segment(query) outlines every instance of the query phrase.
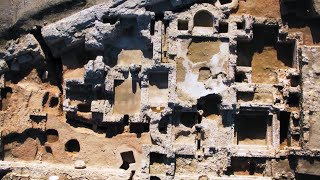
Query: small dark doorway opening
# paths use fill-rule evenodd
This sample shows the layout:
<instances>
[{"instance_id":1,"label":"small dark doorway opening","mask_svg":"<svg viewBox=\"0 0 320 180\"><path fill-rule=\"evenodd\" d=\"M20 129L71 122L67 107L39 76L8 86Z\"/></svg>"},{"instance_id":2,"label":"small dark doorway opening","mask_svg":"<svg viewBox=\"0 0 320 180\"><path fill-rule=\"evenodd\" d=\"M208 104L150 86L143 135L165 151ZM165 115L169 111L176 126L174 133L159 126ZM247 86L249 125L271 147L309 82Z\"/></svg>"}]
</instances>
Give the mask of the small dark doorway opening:
<instances>
[{"instance_id":1,"label":"small dark doorway opening","mask_svg":"<svg viewBox=\"0 0 320 180\"><path fill-rule=\"evenodd\" d=\"M204 11L201 11L197 12L195 16L194 17L194 26L207 27L213 27L213 21L212 14L210 12L206 11L202 10Z\"/></svg>"},{"instance_id":2,"label":"small dark doorway opening","mask_svg":"<svg viewBox=\"0 0 320 180\"><path fill-rule=\"evenodd\" d=\"M79 152L80 150L80 146L79 141L75 139L72 139L68 141L65 145L65 151L70 152Z\"/></svg>"},{"instance_id":3,"label":"small dark doorway opening","mask_svg":"<svg viewBox=\"0 0 320 180\"><path fill-rule=\"evenodd\" d=\"M120 153L123 163L122 164L120 167L121 169L125 169L125 170L129 169L130 165L130 164L135 163L135 160L134 155L132 151L128 151Z\"/></svg>"}]
</instances>

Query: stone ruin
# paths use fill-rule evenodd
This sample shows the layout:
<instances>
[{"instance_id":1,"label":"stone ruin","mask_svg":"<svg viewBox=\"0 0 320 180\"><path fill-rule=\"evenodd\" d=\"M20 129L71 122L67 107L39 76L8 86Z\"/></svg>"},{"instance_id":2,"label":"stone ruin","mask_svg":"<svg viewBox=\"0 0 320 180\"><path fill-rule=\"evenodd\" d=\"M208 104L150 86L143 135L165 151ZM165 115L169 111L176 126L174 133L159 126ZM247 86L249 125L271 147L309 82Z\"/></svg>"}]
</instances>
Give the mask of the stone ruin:
<instances>
[{"instance_id":1,"label":"stone ruin","mask_svg":"<svg viewBox=\"0 0 320 180\"><path fill-rule=\"evenodd\" d=\"M320 93L320 2L316 0L301 1L295 0L282 0L278 2L270 0L257 1L252 6L253 0L115 0L91 6L55 22L41 26L36 24L30 29L20 33L17 37L3 38L6 44L0 52L0 92L1 146L0 177L6 179L202 179L318 179L320 175L320 106L317 99Z\"/></svg>"}]
</instances>

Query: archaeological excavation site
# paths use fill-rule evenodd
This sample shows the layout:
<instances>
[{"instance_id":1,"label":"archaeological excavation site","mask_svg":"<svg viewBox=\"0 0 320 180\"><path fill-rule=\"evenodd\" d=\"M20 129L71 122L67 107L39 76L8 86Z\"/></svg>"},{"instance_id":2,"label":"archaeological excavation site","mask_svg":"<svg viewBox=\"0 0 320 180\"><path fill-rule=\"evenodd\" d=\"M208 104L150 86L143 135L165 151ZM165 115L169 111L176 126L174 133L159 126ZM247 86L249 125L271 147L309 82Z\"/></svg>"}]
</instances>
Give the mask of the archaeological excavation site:
<instances>
[{"instance_id":1,"label":"archaeological excavation site","mask_svg":"<svg viewBox=\"0 0 320 180\"><path fill-rule=\"evenodd\" d=\"M0 5L0 167L0 179L11 180L92 180L285 180L320 180L320 0L21 0L1 0Z\"/></svg>"}]
</instances>

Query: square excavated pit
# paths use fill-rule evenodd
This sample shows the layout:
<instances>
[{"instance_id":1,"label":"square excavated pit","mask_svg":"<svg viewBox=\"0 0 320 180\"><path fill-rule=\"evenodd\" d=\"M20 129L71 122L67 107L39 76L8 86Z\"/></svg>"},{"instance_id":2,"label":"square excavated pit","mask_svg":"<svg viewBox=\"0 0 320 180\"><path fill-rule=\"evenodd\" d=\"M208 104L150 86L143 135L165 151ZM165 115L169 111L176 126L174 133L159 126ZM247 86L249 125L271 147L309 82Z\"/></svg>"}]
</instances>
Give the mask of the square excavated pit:
<instances>
[{"instance_id":1,"label":"square excavated pit","mask_svg":"<svg viewBox=\"0 0 320 180\"><path fill-rule=\"evenodd\" d=\"M318 112L312 112L314 113L310 114L310 119L309 121L310 125L311 129L310 127L309 145L310 149L320 149L320 142L319 144L320 138L320 133L319 129L320 127L320 123L319 119L320 113ZM295 138L297 139L300 137Z\"/></svg>"},{"instance_id":2,"label":"square excavated pit","mask_svg":"<svg viewBox=\"0 0 320 180\"><path fill-rule=\"evenodd\" d=\"M149 168L150 172L148 173L153 174L165 174L166 170L166 164L167 158L165 154L161 154L153 152L151 152L150 155L150 170Z\"/></svg>"},{"instance_id":3,"label":"square excavated pit","mask_svg":"<svg viewBox=\"0 0 320 180\"><path fill-rule=\"evenodd\" d=\"M197 112L181 112L180 117L180 123L184 125L186 127L192 128L197 122L198 120L198 116Z\"/></svg>"},{"instance_id":4,"label":"square excavated pit","mask_svg":"<svg viewBox=\"0 0 320 180\"><path fill-rule=\"evenodd\" d=\"M144 59L143 52L140 50L122 50L118 56L118 65L124 65L137 64L141 64L143 59Z\"/></svg>"},{"instance_id":5,"label":"square excavated pit","mask_svg":"<svg viewBox=\"0 0 320 180\"><path fill-rule=\"evenodd\" d=\"M180 20L179 18L178 23L178 30L188 30L189 22L188 20Z\"/></svg>"},{"instance_id":6,"label":"square excavated pit","mask_svg":"<svg viewBox=\"0 0 320 180\"><path fill-rule=\"evenodd\" d=\"M291 112L281 111L279 115L280 127L280 149L286 149L284 148L290 144L288 138L289 132L290 120Z\"/></svg>"},{"instance_id":7,"label":"square excavated pit","mask_svg":"<svg viewBox=\"0 0 320 180\"><path fill-rule=\"evenodd\" d=\"M149 103L151 106L152 107L165 107L168 101L168 72L153 72L149 74Z\"/></svg>"},{"instance_id":8,"label":"square excavated pit","mask_svg":"<svg viewBox=\"0 0 320 180\"><path fill-rule=\"evenodd\" d=\"M193 39L188 48L188 51L187 56L192 62L193 63L206 62L210 62L210 61L214 55L219 53L220 51L220 47L221 41L217 40L213 41L214 40Z\"/></svg>"},{"instance_id":9,"label":"square excavated pit","mask_svg":"<svg viewBox=\"0 0 320 180\"><path fill-rule=\"evenodd\" d=\"M140 100L141 98L140 83L139 81L133 80L129 78L125 80L116 80L115 83L115 92L114 101L113 114L127 114L129 115L134 114L140 112Z\"/></svg>"},{"instance_id":10,"label":"square excavated pit","mask_svg":"<svg viewBox=\"0 0 320 180\"><path fill-rule=\"evenodd\" d=\"M231 160L231 167L228 168L228 175L237 175L242 176L240 175L247 176L249 175L254 176L263 176L263 172L265 171L266 161L265 159L261 158L256 158L238 157L232 157Z\"/></svg>"},{"instance_id":11,"label":"square excavated pit","mask_svg":"<svg viewBox=\"0 0 320 180\"><path fill-rule=\"evenodd\" d=\"M252 67L252 83L276 84L279 82L278 77L278 69L287 69L293 67L295 48L295 43L291 42L281 43L277 42L278 32L278 26L254 25L253 30L253 40L249 42L238 41L237 46L237 57L238 55L237 64L239 66L243 66Z\"/></svg>"},{"instance_id":12,"label":"square excavated pit","mask_svg":"<svg viewBox=\"0 0 320 180\"><path fill-rule=\"evenodd\" d=\"M269 104L273 104L274 100L273 99L273 94L268 92L239 92L241 91L237 92L237 100L239 103L250 102L254 103Z\"/></svg>"},{"instance_id":13,"label":"square excavated pit","mask_svg":"<svg viewBox=\"0 0 320 180\"><path fill-rule=\"evenodd\" d=\"M236 117L236 124L237 144L240 145L267 145L267 129L268 123L272 121L271 120L272 116L268 116L268 112L254 112L244 111L239 113Z\"/></svg>"},{"instance_id":14,"label":"square excavated pit","mask_svg":"<svg viewBox=\"0 0 320 180\"><path fill-rule=\"evenodd\" d=\"M197 100L197 109L199 110L203 110L203 116L210 119L215 119L219 117L220 115L220 109L219 104L223 103L222 102L222 98L220 95L214 94L209 94L209 95L202 97Z\"/></svg>"}]
</instances>

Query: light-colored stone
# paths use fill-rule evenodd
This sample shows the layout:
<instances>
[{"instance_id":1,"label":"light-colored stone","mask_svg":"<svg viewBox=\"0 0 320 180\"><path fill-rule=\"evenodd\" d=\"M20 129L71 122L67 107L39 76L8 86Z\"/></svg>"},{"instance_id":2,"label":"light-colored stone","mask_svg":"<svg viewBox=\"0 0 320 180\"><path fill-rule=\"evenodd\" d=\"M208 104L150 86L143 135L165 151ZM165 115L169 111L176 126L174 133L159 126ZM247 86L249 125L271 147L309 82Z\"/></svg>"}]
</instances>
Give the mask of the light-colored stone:
<instances>
[{"instance_id":1,"label":"light-colored stone","mask_svg":"<svg viewBox=\"0 0 320 180\"><path fill-rule=\"evenodd\" d=\"M86 163L82 160L76 160L74 164L75 169L85 169L86 167Z\"/></svg>"}]
</instances>

